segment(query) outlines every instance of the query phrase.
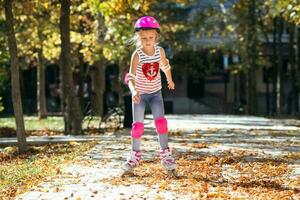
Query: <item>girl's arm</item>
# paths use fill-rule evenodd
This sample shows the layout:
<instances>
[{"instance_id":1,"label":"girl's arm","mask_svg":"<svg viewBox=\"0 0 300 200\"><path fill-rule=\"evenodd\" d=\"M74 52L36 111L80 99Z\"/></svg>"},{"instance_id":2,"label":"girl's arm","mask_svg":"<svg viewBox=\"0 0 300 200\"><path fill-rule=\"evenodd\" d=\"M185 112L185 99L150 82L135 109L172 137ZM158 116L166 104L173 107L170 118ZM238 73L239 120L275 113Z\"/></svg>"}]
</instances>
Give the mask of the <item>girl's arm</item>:
<instances>
[{"instance_id":1,"label":"girl's arm","mask_svg":"<svg viewBox=\"0 0 300 200\"><path fill-rule=\"evenodd\" d=\"M129 72L129 78L128 85L131 92L135 91L135 80L136 72L138 61L138 56L136 50L132 55L131 60Z\"/></svg>"},{"instance_id":2,"label":"girl's arm","mask_svg":"<svg viewBox=\"0 0 300 200\"><path fill-rule=\"evenodd\" d=\"M165 52L163 48L160 49L161 55L161 60L160 67L165 74L167 79L168 87L168 88L173 90L174 88L175 90L175 83L173 82L171 70L171 66L169 65L169 61L166 57Z\"/></svg>"},{"instance_id":3,"label":"girl's arm","mask_svg":"<svg viewBox=\"0 0 300 200\"><path fill-rule=\"evenodd\" d=\"M132 94L132 99L134 103L138 104L140 101L140 97L139 93L135 90L135 81L136 71L138 63L138 55L136 51L132 54L131 61L129 73L129 78L128 85L130 90Z\"/></svg>"}]
</instances>

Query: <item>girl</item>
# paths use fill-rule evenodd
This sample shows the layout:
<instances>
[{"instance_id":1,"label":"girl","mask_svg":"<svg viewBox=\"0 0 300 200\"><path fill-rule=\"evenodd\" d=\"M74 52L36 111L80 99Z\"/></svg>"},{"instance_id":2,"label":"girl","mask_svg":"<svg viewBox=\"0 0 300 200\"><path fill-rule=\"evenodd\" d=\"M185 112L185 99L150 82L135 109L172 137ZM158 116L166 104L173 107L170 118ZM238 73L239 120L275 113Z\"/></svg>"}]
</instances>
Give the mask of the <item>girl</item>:
<instances>
[{"instance_id":1,"label":"girl","mask_svg":"<svg viewBox=\"0 0 300 200\"><path fill-rule=\"evenodd\" d=\"M141 142L141 137L144 131L144 113L146 104L149 104L152 111L157 134L158 134L160 146L160 157L162 166L169 172L174 173L176 168L175 160L172 156L168 143L168 132L167 121L164 115L164 111L163 100L161 92L161 80L160 69L165 73L169 89L173 90L175 89L175 85L172 79L171 70L168 59L166 57L164 49L158 46L157 45L160 26L153 16L144 16L137 20L134 27L135 29L135 35L133 40L136 44L136 49L132 55L130 69L127 75L128 84L132 95L133 120L131 133L132 139L132 150L126 162L123 166L124 174L131 172L139 163L141 159L141 154L140 150Z\"/></svg>"}]
</instances>

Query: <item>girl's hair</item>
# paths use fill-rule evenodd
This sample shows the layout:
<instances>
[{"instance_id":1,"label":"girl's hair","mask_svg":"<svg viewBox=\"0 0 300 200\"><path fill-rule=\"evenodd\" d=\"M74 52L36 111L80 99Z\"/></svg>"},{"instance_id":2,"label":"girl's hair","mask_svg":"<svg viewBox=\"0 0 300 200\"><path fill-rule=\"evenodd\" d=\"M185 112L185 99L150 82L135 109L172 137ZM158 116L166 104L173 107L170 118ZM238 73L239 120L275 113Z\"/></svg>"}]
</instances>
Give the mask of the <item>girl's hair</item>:
<instances>
[{"instance_id":1,"label":"girl's hair","mask_svg":"<svg viewBox=\"0 0 300 200\"><path fill-rule=\"evenodd\" d=\"M131 46L135 46L137 48L141 47L141 44L138 32L135 32L133 36L129 39L128 38L127 44Z\"/></svg>"},{"instance_id":2,"label":"girl's hair","mask_svg":"<svg viewBox=\"0 0 300 200\"><path fill-rule=\"evenodd\" d=\"M141 47L141 43L139 34L141 31L145 31L143 30L138 30L140 31L136 31L133 36L132 38L131 38L127 41L128 45L133 46L133 44L136 48L140 48ZM156 42L157 40L156 46L158 43L158 39L159 35L157 31L156 32ZM154 29L146 29L149 30L156 30Z\"/></svg>"}]
</instances>

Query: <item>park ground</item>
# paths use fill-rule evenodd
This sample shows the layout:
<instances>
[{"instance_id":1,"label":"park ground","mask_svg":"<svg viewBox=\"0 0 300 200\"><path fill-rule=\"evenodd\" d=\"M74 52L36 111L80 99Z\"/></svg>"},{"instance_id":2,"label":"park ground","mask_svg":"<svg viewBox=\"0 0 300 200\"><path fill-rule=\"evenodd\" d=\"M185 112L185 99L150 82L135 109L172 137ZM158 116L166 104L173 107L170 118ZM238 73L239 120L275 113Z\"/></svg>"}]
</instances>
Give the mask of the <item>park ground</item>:
<instances>
[{"instance_id":1,"label":"park ground","mask_svg":"<svg viewBox=\"0 0 300 200\"><path fill-rule=\"evenodd\" d=\"M145 122L146 130L142 140L142 154L143 162L134 170L134 175L121 177L121 166L130 150L130 129L123 129L115 133L105 133L97 136L95 146L77 157L72 163L62 164L57 164L55 175L43 178L41 182L15 198L19 200L40 199L169 199L300 199L300 121L292 119L269 119L260 117L213 115L168 115L170 131L170 144L177 161L177 169L178 177L173 177L166 174L159 163L158 154L159 145L151 116L147 116Z\"/></svg>"}]
</instances>

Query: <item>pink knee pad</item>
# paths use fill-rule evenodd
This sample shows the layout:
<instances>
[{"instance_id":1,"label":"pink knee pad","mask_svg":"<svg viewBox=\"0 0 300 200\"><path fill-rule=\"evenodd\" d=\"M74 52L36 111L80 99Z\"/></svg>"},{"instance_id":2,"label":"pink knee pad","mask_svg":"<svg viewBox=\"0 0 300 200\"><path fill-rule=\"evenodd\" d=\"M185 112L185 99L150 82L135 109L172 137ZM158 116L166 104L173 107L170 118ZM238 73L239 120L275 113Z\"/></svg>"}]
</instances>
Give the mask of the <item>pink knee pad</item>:
<instances>
[{"instance_id":1,"label":"pink knee pad","mask_svg":"<svg viewBox=\"0 0 300 200\"><path fill-rule=\"evenodd\" d=\"M166 134L168 133L168 129L167 120L165 117L162 117L155 119L155 123L156 129L158 134Z\"/></svg>"},{"instance_id":2,"label":"pink knee pad","mask_svg":"<svg viewBox=\"0 0 300 200\"><path fill-rule=\"evenodd\" d=\"M144 123L140 122L136 122L132 123L132 125L131 136L136 139L140 138L143 134L144 132Z\"/></svg>"}]
</instances>

